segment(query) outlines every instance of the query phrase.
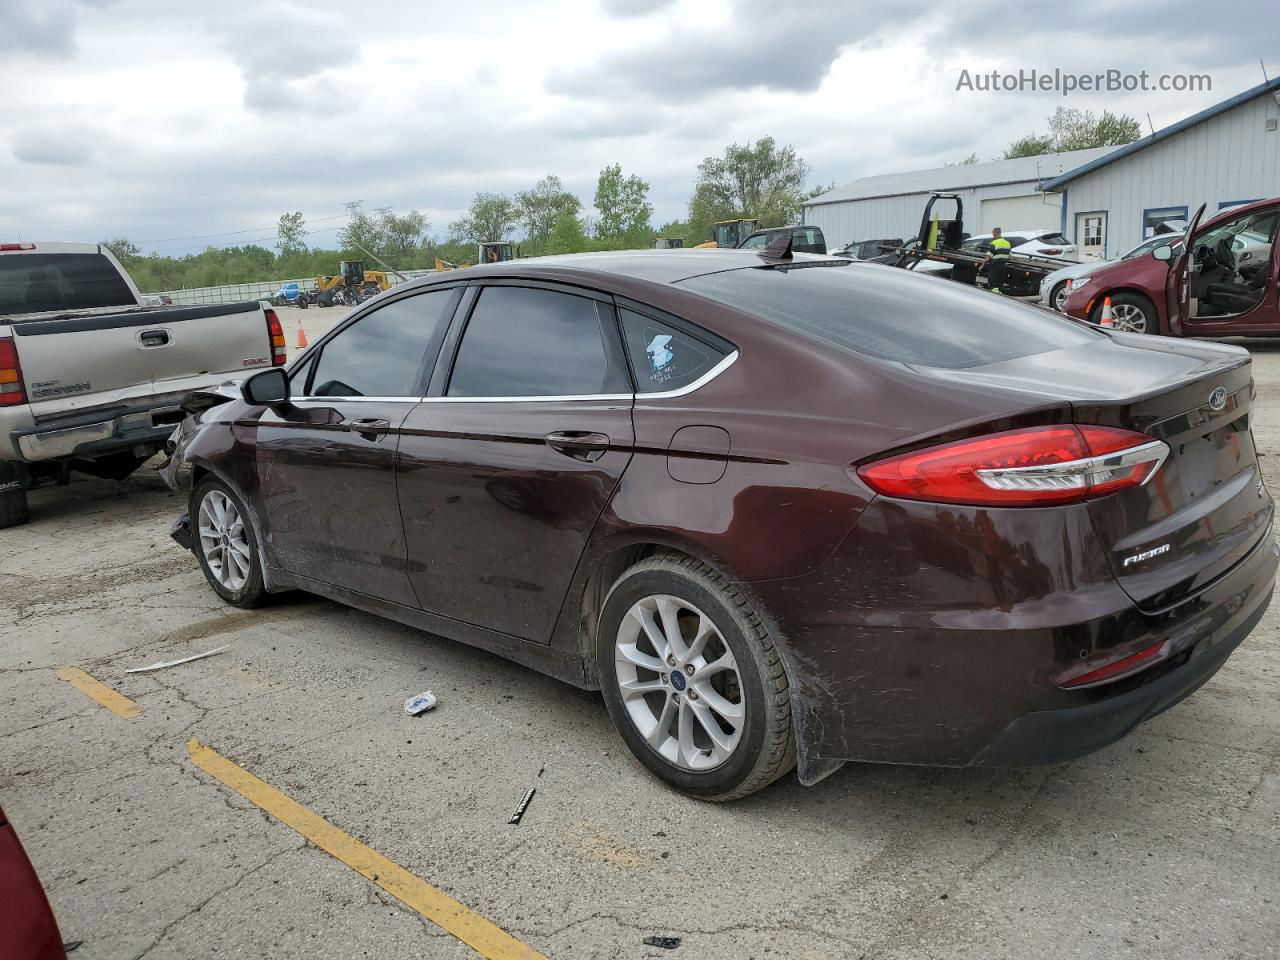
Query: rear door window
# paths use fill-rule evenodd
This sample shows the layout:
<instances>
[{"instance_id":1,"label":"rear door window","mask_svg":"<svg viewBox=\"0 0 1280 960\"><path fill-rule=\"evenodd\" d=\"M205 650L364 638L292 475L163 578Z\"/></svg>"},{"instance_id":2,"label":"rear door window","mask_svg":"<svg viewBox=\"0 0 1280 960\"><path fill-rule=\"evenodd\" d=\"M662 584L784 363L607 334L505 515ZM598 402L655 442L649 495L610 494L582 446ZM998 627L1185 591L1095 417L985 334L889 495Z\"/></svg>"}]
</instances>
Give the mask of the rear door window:
<instances>
[{"instance_id":1,"label":"rear door window","mask_svg":"<svg viewBox=\"0 0 1280 960\"><path fill-rule=\"evenodd\" d=\"M624 308L620 313L629 358L634 372L639 393L667 392L687 387L705 375L728 355L728 351L685 332L670 324Z\"/></svg>"},{"instance_id":2,"label":"rear door window","mask_svg":"<svg viewBox=\"0 0 1280 960\"><path fill-rule=\"evenodd\" d=\"M504 398L589 396L631 392L623 363L617 353L612 307L594 299L550 290L520 287L494 286L483 289L463 333L446 394L452 397L495 397Z\"/></svg>"},{"instance_id":3,"label":"rear door window","mask_svg":"<svg viewBox=\"0 0 1280 960\"><path fill-rule=\"evenodd\" d=\"M20 253L0 255L0 314L13 314L119 306L134 306L137 302L127 283L108 258L101 254L57 254Z\"/></svg>"},{"instance_id":4,"label":"rear door window","mask_svg":"<svg viewBox=\"0 0 1280 960\"><path fill-rule=\"evenodd\" d=\"M319 358L314 364L310 395L329 397L363 397L408 398L422 396L424 364L435 357L460 293L460 289L447 289L424 293L390 302L360 318L323 345Z\"/></svg>"},{"instance_id":5,"label":"rear door window","mask_svg":"<svg viewBox=\"0 0 1280 960\"><path fill-rule=\"evenodd\" d=\"M1090 343L1105 336L1075 323L959 284L943 283L900 270L882 270L850 260L827 264L779 269L749 268L704 275L681 282L682 287L768 321L804 337L860 355L906 364L944 368L968 368Z\"/></svg>"}]
</instances>

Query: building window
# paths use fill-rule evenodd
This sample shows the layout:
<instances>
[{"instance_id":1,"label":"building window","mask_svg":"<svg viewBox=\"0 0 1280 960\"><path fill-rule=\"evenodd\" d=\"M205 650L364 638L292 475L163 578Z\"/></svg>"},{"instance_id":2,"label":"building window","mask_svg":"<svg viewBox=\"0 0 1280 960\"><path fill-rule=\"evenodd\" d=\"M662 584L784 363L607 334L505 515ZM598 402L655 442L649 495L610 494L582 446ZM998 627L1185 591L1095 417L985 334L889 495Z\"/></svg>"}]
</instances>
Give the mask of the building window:
<instances>
[{"instance_id":1,"label":"building window","mask_svg":"<svg viewBox=\"0 0 1280 960\"><path fill-rule=\"evenodd\" d=\"M1104 241L1103 230L1103 217L1099 215L1090 215L1083 218L1083 236L1082 245L1085 253L1101 253Z\"/></svg>"},{"instance_id":2,"label":"building window","mask_svg":"<svg viewBox=\"0 0 1280 960\"><path fill-rule=\"evenodd\" d=\"M1142 239L1147 239L1160 234L1185 232L1187 226L1188 206L1167 207L1144 210Z\"/></svg>"}]
</instances>

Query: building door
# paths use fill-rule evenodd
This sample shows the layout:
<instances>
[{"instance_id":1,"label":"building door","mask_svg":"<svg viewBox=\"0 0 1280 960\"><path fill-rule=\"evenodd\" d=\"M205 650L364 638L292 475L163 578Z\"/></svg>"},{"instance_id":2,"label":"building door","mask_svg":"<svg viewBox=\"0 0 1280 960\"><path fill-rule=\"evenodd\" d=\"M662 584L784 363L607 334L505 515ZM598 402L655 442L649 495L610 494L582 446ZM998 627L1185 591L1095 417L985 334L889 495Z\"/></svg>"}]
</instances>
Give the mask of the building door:
<instances>
[{"instance_id":1,"label":"building door","mask_svg":"<svg viewBox=\"0 0 1280 960\"><path fill-rule=\"evenodd\" d=\"M1078 213L1076 219L1076 234L1082 260L1106 260L1106 234L1107 216L1106 212Z\"/></svg>"}]
</instances>

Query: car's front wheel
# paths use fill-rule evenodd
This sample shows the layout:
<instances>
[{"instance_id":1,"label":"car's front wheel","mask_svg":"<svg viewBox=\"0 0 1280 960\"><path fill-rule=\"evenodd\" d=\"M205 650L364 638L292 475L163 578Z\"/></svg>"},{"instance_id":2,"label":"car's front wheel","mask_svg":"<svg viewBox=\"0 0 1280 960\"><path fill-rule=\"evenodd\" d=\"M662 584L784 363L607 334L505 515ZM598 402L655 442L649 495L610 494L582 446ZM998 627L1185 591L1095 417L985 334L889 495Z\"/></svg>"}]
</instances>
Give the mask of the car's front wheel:
<instances>
[{"instance_id":1,"label":"car's front wheel","mask_svg":"<svg viewBox=\"0 0 1280 960\"><path fill-rule=\"evenodd\" d=\"M620 575L605 599L597 630L596 647L604 697L614 723L633 755L654 774L683 792L702 799L724 801L746 796L770 784L794 767L794 754L788 681L773 636L741 589L709 566L689 557L661 555L639 562Z\"/></svg>"},{"instance_id":2,"label":"car's front wheel","mask_svg":"<svg viewBox=\"0 0 1280 960\"><path fill-rule=\"evenodd\" d=\"M1064 280L1055 285L1050 296L1050 302L1054 310L1061 312L1065 312L1065 304L1068 296L1071 291L1068 282Z\"/></svg>"},{"instance_id":3,"label":"car's front wheel","mask_svg":"<svg viewBox=\"0 0 1280 960\"><path fill-rule=\"evenodd\" d=\"M192 495L192 516L195 533L193 544L198 561L211 587L225 600L235 606L245 608L260 606L269 597L263 581L260 557L253 528L247 510L237 495L224 482L208 476L198 484Z\"/></svg>"},{"instance_id":4,"label":"car's front wheel","mask_svg":"<svg viewBox=\"0 0 1280 960\"><path fill-rule=\"evenodd\" d=\"M1145 296L1129 293L1120 293L1111 297L1113 322L1113 330L1130 333L1155 334L1159 332L1159 325L1154 305ZM1097 306L1095 316L1100 318L1102 307Z\"/></svg>"}]
</instances>

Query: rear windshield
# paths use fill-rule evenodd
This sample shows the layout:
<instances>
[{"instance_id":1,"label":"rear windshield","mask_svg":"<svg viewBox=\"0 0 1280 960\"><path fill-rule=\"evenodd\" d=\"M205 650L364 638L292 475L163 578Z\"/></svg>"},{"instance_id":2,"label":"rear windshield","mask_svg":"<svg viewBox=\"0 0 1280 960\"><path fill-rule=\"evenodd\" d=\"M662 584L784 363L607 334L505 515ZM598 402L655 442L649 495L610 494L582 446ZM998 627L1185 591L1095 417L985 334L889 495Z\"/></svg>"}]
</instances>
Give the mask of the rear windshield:
<instances>
[{"instance_id":1,"label":"rear windshield","mask_svg":"<svg viewBox=\"0 0 1280 960\"><path fill-rule=\"evenodd\" d=\"M20 253L0 255L0 315L28 313L109 306L136 306L136 300L120 273L106 257L100 254L60 254Z\"/></svg>"},{"instance_id":2,"label":"rear windshield","mask_svg":"<svg viewBox=\"0 0 1280 960\"><path fill-rule=\"evenodd\" d=\"M1103 336L1064 318L947 280L917 275L902 269L840 260L841 265L763 269L747 268L696 277L682 282L680 286L820 342L861 355L908 364L952 369L978 366L1081 345Z\"/></svg>"}]
</instances>

